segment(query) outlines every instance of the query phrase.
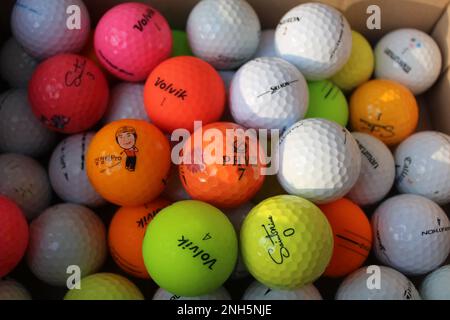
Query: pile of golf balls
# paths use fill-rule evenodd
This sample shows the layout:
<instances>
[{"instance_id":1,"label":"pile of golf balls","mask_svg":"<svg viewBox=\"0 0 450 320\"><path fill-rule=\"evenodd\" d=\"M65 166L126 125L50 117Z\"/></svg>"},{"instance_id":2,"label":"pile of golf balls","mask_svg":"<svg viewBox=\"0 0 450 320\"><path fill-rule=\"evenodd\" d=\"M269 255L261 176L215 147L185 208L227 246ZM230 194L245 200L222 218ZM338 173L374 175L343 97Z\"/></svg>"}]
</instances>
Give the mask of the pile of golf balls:
<instances>
[{"instance_id":1,"label":"pile of golf balls","mask_svg":"<svg viewBox=\"0 0 450 320\"><path fill-rule=\"evenodd\" d=\"M113 1L116 5L98 5L97 1L69 0L17 0L10 13L10 33L5 33L0 48L0 300L58 299L75 300L370 300L450 299L450 221L446 211L450 202L450 132L417 131L422 121L417 97L433 87L445 63L436 41L422 30L403 28L381 35L368 29L353 29L345 14L329 4L310 2L284 9L276 26L253 0L254 7L245 0L196 0L188 12L174 6L155 7L139 2Z\"/></svg>"}]
</instances>

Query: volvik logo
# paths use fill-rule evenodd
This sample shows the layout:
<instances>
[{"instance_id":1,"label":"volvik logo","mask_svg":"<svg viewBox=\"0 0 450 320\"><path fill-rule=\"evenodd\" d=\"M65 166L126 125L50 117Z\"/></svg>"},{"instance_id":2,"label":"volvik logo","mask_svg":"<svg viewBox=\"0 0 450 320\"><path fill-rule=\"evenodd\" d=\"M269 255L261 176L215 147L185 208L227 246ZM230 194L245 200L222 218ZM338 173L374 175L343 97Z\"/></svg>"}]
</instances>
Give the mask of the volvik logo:
<instances>
[{"instance_id":1,"label":"volvik logo","mask_svg":"<svg viewBox=\"0 0 450 320\"><path fill-rule=\"evenodd\" d=\"M183 235L182 235L180 239L176 240L178 241L178 245L177 246L183 250L186 250L191 251L193 259L194 258L199 259L204 266L208 266L208 268L212 271L214 266L217 261L217 259L211 257L209 253L202 249L196 244L187 238ZM213 238L212 237L212 236L208 233L203 237L202 241L207 241Z\"/></svg>"},{"instance_id":2,"label":"volvik logo","mask_svg":"<svg viewBox=\"0 0 450 320\"><path fill-rule=\"evenodd\" d=\"M141 32L143 32L145 27L147 26L154 15L155 13L155 11L151 9L148 9L143 15L142 13L142 18L138 20L136 24L132 27L135 29Z\"/></svg>"},{"instance_id":3,"label":"volvik logo","mask_svg":"<svg viewBox=\"0 0 450 320\"><path fill-rule=\"evenodd\" d=\"M157 80L155 82L154 86L159 88L161 90L165 91L174 96L184 101L187 99L188 95L187 91L181 88L176 88L173 83L168 83L163 79L157 76Z\"/></svg>"}]
</instances>

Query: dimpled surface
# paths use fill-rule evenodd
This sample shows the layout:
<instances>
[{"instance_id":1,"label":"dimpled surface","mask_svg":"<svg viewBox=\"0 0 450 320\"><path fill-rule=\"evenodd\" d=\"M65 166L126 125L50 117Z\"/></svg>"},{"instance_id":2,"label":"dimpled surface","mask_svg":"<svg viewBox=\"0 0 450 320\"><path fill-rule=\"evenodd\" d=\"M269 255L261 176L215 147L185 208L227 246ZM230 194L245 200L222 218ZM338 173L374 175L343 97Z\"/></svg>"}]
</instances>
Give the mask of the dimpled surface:
<instances>
[{"instance_id":1,"label":"dimpled surface","mask_svg":"<svg viewBox=\"0 0 450 320\"><path fill-rule=\"evenodd\" d=\"M341 89L346 92L348 92L370 79L374 70L374 54L370 43L359 33L352 30L352 51L349 59L342 69L331 78L330 80L334 83Z\"/></svg>"},{"instance_id":2,"label":"dimpled surface","mask_svg":"<svg viewBox=\"0 0 450 320\"><path fill-rule=\"evenodd\" d=\"M224 110L226 96L224 84L219 75L209 64L195 57L182 56L170 59L160 64L150 75L146 83L144 91L144 100L147 112L153 123L162 130L170 133L175 130L181 128L193 131L194 127L194 121L202 121L204 125L219 120Z\"/></svg>"},{"instance_id":3,"label":"dimpled surface","mask_svg":"<svg viewBox=\"0 0 450 320\"><path fill-rule=\"evenodd\" d=\"M393 81L377 79L369 81L359 87L352 95L350 101L350 123L353 130L368 133L376 137L389 146L396 145L413 133L417 125L419 112L416 100L412 93L405 87Z\"/></svg>"},{"instance_id":4,"label":"dimpled surface","mask_svg":"<svg viewBox=\"0 0 450 320\"><path fill-rule=\"evenodd\" d=\"M236 263L238 251L238 244L236 234L232 225L227 218L219 209L200 201L187 200L178 202L161 210L149 225L146 232L143 245L144 262L151 277L159 286L172 293L181 296L198 296L214 292L228 279Z\"/></svg>"},{"instance_id":5,"label":"dimpled surface","mask_svg":"<svg viewBox=\"0 0 450 320\"><path fill-rule=\"evenodd\" d=\"M26 89L9 90L0 96L0 152L8 152L17 153L35 157L43 155L49 151L53 147L56 140L56 134L48 129L39 122L34 115L29 104Z\"/></svg>"},{"instance_id":6,"label":"dimpled surface","mask_svg":"<svg viewBox=\"0 0 450 320\"><path fill-rule=\"evenodd\" d=\"M30 269L36 277L48 284L58 286L65 286L68 278L67 268L72 265L77 265L80 269L82 278L95 272L102 266L106 256L106 241L105 228L99 217L92 211L85 207L73 204L59 204L46 209L40 216L31 223L30 230L30 241L27 253L27 262Z\"/></svg>"},{"instance_id":7,"label":"dimpled surface","mask_svg":"<svg viewBox=\"0 0 450 320\"><path fill-rule=\"evenodd\" d=\"M0 280L0 300L30 300L32 299L30 293L19 283L13 280L9 279L7 280Z\"/></svg>"},{"instance_id":8,"label":"dimpled surface","mask_svg":"<svg viewBox=\"0 0 450 320\"><path fill-rule=\"evenodd\" d=\"M140 84L126 83L125 82L117 85L112 89L108 108L102 120L105 124L115 121L125 119L134 119L150 121L145 109L143 94L144 90L144 85Z\"/></svg>"},{"instance_id":9,"label":"dimpled surface","mask_svg":"<svg viewBox=\"0 0 450 320\"><path fill-rule=\"evenodd\" d=\"M115 204L125 206L138 206L149 202L156 198L163 191L170 168L170 147L167 138L154 126L142 120L120 120L111 123L101 129L94 137L89 147L86 162L88 177L94 188L103 198Z\"/></svg>"},{"instance_id":10,"label":"dimpled surface","mask_svg":"<svg viewBox=\"0 0 450 320\"><path fill-rule=\"evenodd\" d=\"M38 62L34 58L27 54L14 38L10 38L3 46L0 50L0 77L4 79L12 88L26 88L36 67Z\"/></svg>"},{"instance_id":11,"label":"dimpled surface","mask_svg":"<svg viewBox=\"0 0 450 320\"><path fill-rule=\"evenodd\" d=\"M439 47L433 39L428 34L416 29L399 29L386 34L378 43L375 48L375 76L378 78L389 79L400 83L407 87L416 95L421 94L432 86L440 74L442 63L442 59Z\"/></svg>"},{"instance_id":12,"label":"dimpled surface","mask_svg":"<svg viewBox=\"0 0 450 320\"><path fill-rule=\"evenodd\" d=\"M309 80L322 80L331 77L343 67L348 60L351 54L352 42L351 29L345 17L338 11L332 7L324 4L314 3L306 3L298 6L292 9L283 16L276 29L275 38L275 45L279 56L296 65L305 77Z\"/></svg>"},{"instance_id":13,"label":"dimpled surface","mask_svg":"<svg viewBox=\"0 0 450 320\"><path fill-rule=\"evenodd\" d=\"M266 30L262 30L261 33L259 44L255 54L254 53L254 58L263 57L277 57L278 55L275 48L275 30L273 29L268 29Z\"/></svg>"},{"instance_id":14,"label":"dimpled surface","mask_svg":"<svg viewBox=\"0 0 450 320\"><path fill-rule=\"evenodd\" d=\"M303 76L295 66L286 61L279 58L270 58L265 57L255 59L243 65L232 79L230 91L230 104L231 114L237 123L247 128L264 129L276 129L283 130L304 117L308 106L308 91L306 82Z\"/></svg>"},{"instance_id":15,"label":"dimpled surface","mask_svg":"<svg viewBox=\"0 0 450 320\"><path fill-rule=\"evenodd\" d=\"M172 35L168 24L164 17L152 7L141 3L130 2L117 5L108 11L100 20L96 28L94 42L97 55L100 61L109 72L122 80L135 82L145 80L149 74L157 65L170 56L172 48Z\"/></svg>"},{"instance_id":16,"label":"dimpled surface","mask_svg":"<svg viewBox=\"0 0 450 320\"><path fill-rule=\"evenodd\" d=\"M255 280L246 290L241 300L322 300L321 295L314 285L308 284L300 288L293 290L277 290L271 289L260 283Z\"/></svg>"},{"instance_id":17,"label":"dimpled surface","mask_svg":"<svg viewBox=\"0 0 450 320\"><path fill-rule=\"evenodd\" d=\"M312 203L300 197L288 195L280 195L268 199L253 208L243 223L240 234L242 256L249 271L258 281L271 288L290 290L301 287L314 281L321 276L329 262L333 251L333 236L331 228L324 214Z\"/></svg>"},{"instance_id":18,"label":"dimpled surface","mask_svg":"<svg viewBox=\"0 0 450 320\"><path fill-rule=\"evenodd\" d=\"M0 178L0 194L8 197L18 204L28 219L34 218L50 205L52 194L51 187L47 173L43 167L38 162L31 158L26 156L15 154L2 154L0 157Z\"/></svg>"},{"instance_id":19,"label":"dimpled surface","mask_svg":"<svg viewBox=\"0 0 450 320\"><path fill-rule=\"evenodd\" d=\"M304 197L316 203L324 203L336 200L345 195L353 186L357 180L360 172L361 158L357 143L349 132L344 128L333 122L322 119L306 119L296 123L285 132L280 141L280 168L278 174L278 181L288 193Z\"/></svg>"},{"instance_id":20,"label":"dimpled surface","mask_svg":"<svg viewBox=\"0 0 450 320\"><path fill-rule=\"evenodd\" d=\"M371 266L369 267L363 267L350 274L341 284L338 289L336 296L336 300L421 300L420 296L417 290L411 282L404 275L397 271L388 267L380 266ZM368 288L368 283L375 284L373 279L376 274L380 276L379 288Z\"/></svg>"},{"instance_id":21,"label":"dimpled surface","mask_svg":"<svg viewBox=\"0 0 450 320\"><path fill-rule=\"evenodd\" d=\"M22 258L28 245L29 232L26 220L22 212L14 202L7 198L0 195L0 278L6 275L15 268ZM0 298L2 289L1 288L1 279L0 282Z\"/></svg>"},{"instance_id":22,"label":"dimpled surface","mask_svg":"<svg viewBox=\"0 0 450 320\"><path fill-rule=\"evenodd\" d=\"M80 51L84 46L89 37L90 27L90 20L89 13L82 0L48 0L44 1L26 0L18 0L14 6L11 18L11 26L13 34L17 40L29 54L39 59L44 59L60 53L75 53ZM67 19L77 13L79 19ZM73 22L77 20L81 23L74 28ZM76 9L72 7L70 6L76 6Z\"/></svg>"},{"instance_id":23,"label":"dimpled surface","mask_svg":"<svg viewBox=\"0 0 450 320\"><path fill-rule=\"evenodd\" d=\"M396 179L396 185L398 190L402 193L409 193L422 195L442 205L446 204L450 202L450 136L443 133L432 131L427 131L414 134L401 143L395 151Z\"/></svg>"},{"instance_id":24,"label":"dimpled surface","mask_svg":"<svg viewBox=\"0 0 450 320\"><path fill-rule=\"evenodd\" d=\"M108 84L102 71L90 60L82 56L71 54L63 54L52 57L40 64L33 75L29 85L29 99L33 112L40 121L50 129L65 133L77 133L88 129L97 123L106 111L109 97L109 91Z\"/></svg>"},{"instance_id":25,"label":"dimpled surface","mask_svg":"<svg viewBox=\"0 0 450 320\"><path fill-rule=\"evenodd\" d=\"M103 199L94 189L89 181L86 171L86 165L85 160L87 151L94 134L93 132L73 135L60 142L53 152L49 162L49 176L52 187L61 199L67 202L82 204L92 207L97 207L106 203Z\"/></svg>"},{"instance_id":26,"label":"dimpled surface","mask_svg":"<svg viewBox=\"0 0 450 320\"><path fill-rule=\"evenodd\" d=\"M211 64L217 69L233 69L238 67L251 58L255 52L259 43L260 33L260 23L258 17L253 9L246 1L242 0L229 1L227 0L202 0L193 9L190 14L187 23L187 33L193 53L197 56Z\"/></svg>"},{"instance_id":27,"label":"dimpled surface","mask_svg":"<svg viewBox=\"0 0 450 320\"><path fill-rule=\"evenodd\" d=\"M394 158L390 150L378 139L366 133L352 132L352 135L358 144L361 154L362 161L361 164L361 171L357 182L347 195L349 199L362 206L373 204L383 199L391 189L393 185L395 177L395 167Z\"/></svg>"},{"instance_id":28,"label":"dimpled surface","mask_svg":"<svg viewBox=\"0 0 450 320\"><path fill-rule=\"evenodd\" d=\"M81 290L69 290L63 299L67 300L144 300L144 297L136 285L126 278L122 276L110 273L97 273L83 278L80 282Z\"/></svg>"},{"instance_id":29,"label":"dimpled surface","mask_svg":"<svg viewBox=\"0 0 450 320\"><path fill-rule=\"evenodd\" d=\"M174 295L161 288L159 288L156 292L153 297L153 300L231 300L231 298L229 294L225 288L224 287L220 287L219 289L212 293L200 296L192 297L185 297Z\"/></svg>"},{"instance_id":30,"label":"dimpled surface","mask_svg":"<svg viewBox=\"0 0 450 320\"><path fill-rule=\"evenodd\" d=\"M421 285L420 290L421 297L425 300L450 300L450 265L445 265L429 274L424 280Z\"/></svg>"},{"instance_id":31,"label":"dimpled surface","mask_svg":"<svg viewBox=\"0 0 450 320\"><path fill-rule=\"evenodd\" d=\"M184 151L188 156L182 158L183 163L179 167L180 177L184 187L190 196L194 199L207 202L222 208L236 207L250 200L262 186L265 177L262 173L263 168L259 154L261 148L256 136L250 133L251 139L245 139L243 128L237 124L225 122L219 122L210 124L201 128L202 132L198 131L191 136L186 142ZM216 137L222 140L223 149L212 154L211 149L220 148L208 135L212 133L221 133ZM234 135L234 139L227 139L227 130L231 130ZM199 143L194 140L202 140L202 149L198 147ZM258 154L253 154L256 148Z\"/></svg>"},{"instance_id":32,"label":"dimpled surface","mask_svg":"<svg viewBox=\"0 0 450 320\"><path fill-rule=\"evenodd\" d=\"M379 261L398 270L404 274L419 275L427 273L439 267L446 259L450 251L450 224L447 215L436 203L422 196L408 194L393 197L385 201L376 209L371 222L375 240L374 247L375 254Z\"/></svg>"}]
</instances>

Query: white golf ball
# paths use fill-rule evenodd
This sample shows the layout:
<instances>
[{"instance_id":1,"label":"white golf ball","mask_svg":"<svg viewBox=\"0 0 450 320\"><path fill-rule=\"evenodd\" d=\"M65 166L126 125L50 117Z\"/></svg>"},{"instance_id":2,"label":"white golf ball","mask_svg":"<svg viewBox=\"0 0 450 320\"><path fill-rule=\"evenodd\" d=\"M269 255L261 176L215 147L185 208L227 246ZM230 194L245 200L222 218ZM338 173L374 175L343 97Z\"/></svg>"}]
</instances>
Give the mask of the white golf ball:
<instances>
[{"instance_id":1,"label":"white golf ball","mask_svg":"<svg viewBox=\"0 0 450 320\"><path fill-rule=\"evenodd\" d=\"M315 286L311 284L306 285L300 288L293 290L283 290L271 289L260 283L255 280L246 290L241 300L322 300L322 296Z\"/></svg>"},{"instance_id":2,"label":"white golf ball","mask_svg":"<svg viewBox=\"0 0 450 320\"><path fill-rule=\"evenodd\" d=\"M352 37L350 27L345 17L339 11L328 5L317 3L306 3L298 6L292 9L283 16L276 29L275 36L275 45L278 55L282 58L296 65L305 77L309 80L323 80L329 78L339 71L346 63L350 57L352 45Z\"/></svg>"},{"instance_id":3,"label":"white golf ball","mask_svg":"<svg viewBox=\"0 0 450 320\"><path fill-rule=\"evenodd\" d=\"M55 192L63 201L68 202L82 204L91 207L97 207L107 203L93 188L87 176L85 161L87 151L91 141L95 134L93 133L83 133L70 136L60 142L53 152L49 162L49 176L51 184Z\"/></svg>"},{"instance_id":4,"label":"white golf ball","mask_svg":"<svg viewBox=\"0 0 450 320\"><path fill-rule=\"evenodd\" d=\"M339 287L336 296L336 300L420 300L421 298L417 290L411 281L399 272L391 268L383 266L370 266L363 267L355 271L347 277L344 280Z\"/></svg>"},{"instance_id":5,"label":"white golf ball","mask_svg":"<svg viewBox=\"0 0 450 320\"><path fill-rule=\"evenodd\" d=\"M30 220L34 218L50 205L52 195L52 191L46 170L35 160L27 156L16 154L2 154L0 157L0 193L16 202L18 206L22 209L27 218Z\"/></svg>"},{"instance_id":6,"label":"white golf ball","mask_svg":"<svg viewBox=\"0 0 450 320\"><path fill-rule=\"evenodd\" d=\"M450 252L450 223L446 214L436 203L422 196L406 194L392 197L382 203L373 214L371 222L375 239L373 248L377 258L382 263L396 269L405 274L418 275L427 273L439 267L445 260Z\"/></svg>"},{"instance_id":7,"label":"white golf ball","mask_svg":"<svg viewBox=\"0 0 450 320\"><path fill-rule=\"evenodd\" d=\"M26 288L15 280L7 279L3 280L0 280L0 301L5 300L30 300L32 299L30 294Z\"/></svg>"},{"instance_id":8,"label":"white golf ball","mask_svg":"<svg viewBox=\"0 0 450 320\"><path fill-rule=\"evenodd\" d=\"M280 139L279 154L279 169L277 177L282 187L290 194L300 196L319 204L335 201L347 194L356 182L359 176L361 164L361 155L357 144L350 132L336 123L328 120L312 118L299 121L287 130Z\"/></svg>"},{"instance_id":9,"label":"white golf ball","mask_svg":"<svg viewBox=\"0 0 450 320\"><path fill-rule=\"evenodd\" d=\"M52 132L42 125L40 121L36 118L31 109L28 99L27 91L24 89L13 89L0 95L0 152L17 153L35 157L41 156L47 153L54 145L56 141L56 133Z\"/></svg>"},{"instance_id":10,"label":"white golf ball","mask_svg":"<svg viewBox=\"0 0 450 320\"><path fill-rule=\"evenodd\" d=\"M371 135L364 133L356 132L352 132L352 134L358 144L361 154L362 161L361 164L361 171L358 180L347 195L347 197L359 205L362 206L374 204L384 198L389 192L394 184L395 174L395 167L394 158L391 152L384 143Z\"/></svg>"},{"instance_id":11,"label":"white golf ball","mask_svg":"<svg viewBox=\"0 0 450 320\"><path fill-rule=\"evenodd\" d=\"M153 300L231 300L231 298L229 294L225 288L221 287L218 290L212 293L200 296L192 297L184 297L172 294L165 290L161 288L159 288L156 292L153 297Z\"/></svg>"},{"instance_id":12,"label":"white golf ball","mask_svg":"<svg viewBox=\"0 0 450 320\"><path fill-rule=\"evenodd\" d=\"M262 30L260 38L260 40L256 53L254 54L254 58L263 57L277 57L278 55L275 48L275 30L273 29L268 29L266 30Z\"/></svg>"},{"instance_id":13,"label":"white golf ball","mask_svg":"<svg viewBox=\"0 0 450 320\"><path fill-rule=\"evenodd\" d=\"M421 297L425 300L450 300L450 265L445 265L434 271L425 277L421 285L420 290Z\"/></svg>"},{"instance_id":14,"label":"white golf ball","mask_svg":"<svg viewBox=\"0 0 450 320\"><path fill-rule=\"evenodd\" d=\"M255 59L247 63L238 70L231 83L230 94L230 109L233 117L237 123L247 128L262 129L278 129L282 131L304 117L308 107L309 95L307 84L301 72L293 65L286 61L279 58L274 58L264 57Z\"/></svg>"},{"instance_id":15,"label":"white golf ball","mask_svg":"<svg viewBox=\"0 0 450 320\"><path fill-rule=\"evenodd\" d=\"M217 69L223 69L227 70L236 68L250 59L254 54L259 43L260 33L260 23L258 17L252 7L245 0L202 0L194 7L189 16L187 23L187 32L192 51L195 55L211 64Z\"/></svg>"},{"instance_id":16,"label":"white golf ball","mask_svg":"<svg viewBox=\"0 0 450 320\"><path fill-rule=\"evenodd\" d=\"M378 43L375 48L375 74L376 78L389 79L400 83L407 87L416 95L421 94L432 86L437 79L440 73L442 65L442 59L439 47L433 39L427 34L419 30L407 28L393 31L385 35Z\"/></svg>"},{"instance_id":17,"label":"white golf ball","mask_svg":"<svg viewBox=\"0 0 450 320\"><path fill-rule=\"evenodd\" d=\"M412 135L402 142L397 148L395 152L396 174L396 185L398 190L402 193L409 193L422 195L442 205L446 204L450 202L450 136L443 133L431 131L424 131Z\"/></svg>"},{"instance_id":18,"label":"white golf ball","mask_svg":"<svg viewBox=\"0 0 450 320\"><path fill-rule=\"evenodd\" d=\"M94 212L87 208L76 204L61 204L50 207L30 224L30 240L26 258L29 268L37 278L48 284L58 286L65 286L68 278L67 267L78 266L82 278L99 270L105 260L107 249L105 227L100 219Z\"/></svg>"},{"instance_id":19,"label":"white golf ball","mask_svg":"<svg viewBox=\"0 0 450 320\"><path fill-rule=\"evenodd\" d=\"M144 89L144 85L131 83L120 83L111 90L111 95L108 108L103 120L105 124L115 121L125 119L134 119L150 121L145 109L143 94Z\"/></svg>"},{"instance_id":20,"label":"white golf ball","mask_svg":"<svg viewBox=\"0 0 450 320\"><path fill-rule=\"evenodd\" d=\"M43 1L29 0L17 0L12 12L11 23L12 32L18 42L23 46L24 50L37 59L45 59L60 53L75 53L81 51L85 45L88 39L90 31L90 19L88 11L82 0L47 0Z\"/></svg>"},{"instance_id":21,"label":"white golf ball","mask_svg":"<svg viewBox=\"0 0 450 320\"><path fill-rule=\"evenodd\" d=\"M27 54L12 36L3 46L0 51L0 77L4 79L12 88L27 88L30 79L38 63L36 59Z\"/></svg>"}]
</instances>

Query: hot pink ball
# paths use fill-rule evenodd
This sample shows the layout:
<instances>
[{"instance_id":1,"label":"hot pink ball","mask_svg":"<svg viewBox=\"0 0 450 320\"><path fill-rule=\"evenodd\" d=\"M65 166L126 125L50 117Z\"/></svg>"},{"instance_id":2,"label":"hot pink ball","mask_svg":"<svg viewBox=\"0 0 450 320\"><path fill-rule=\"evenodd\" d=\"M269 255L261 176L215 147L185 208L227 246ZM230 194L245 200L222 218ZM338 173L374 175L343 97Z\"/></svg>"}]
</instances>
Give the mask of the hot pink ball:
<instances>
[{"instance_id":1,"label":"hot pink ball","mask_svg":"<svg viewBox=\"0 0 450 320\"><path fill-rule=\"evenodd\" d=\"M125 3L116 6L111 9L102 17L97 26L94 40L96 53L98 58L104 67L115 76L125 81L136 82L145 80L153 69L160 63L171 55L172 45L172 38L171 31L167 22L163 16L157 11L148 5L140 3Z\"/></svg>"},{"instance_id":2,"label":"hot pink ball","mask_svg":"<svg viewBox=\"0 0 450 320\"><path fill-rule=\"evenodd\" d=\"M29 234L28 225L24 215L17 205L14 202L3 196L0 196L0 278L6 275L13 270L23 257L28 244Z\"/></svg>"}]
</instances>

